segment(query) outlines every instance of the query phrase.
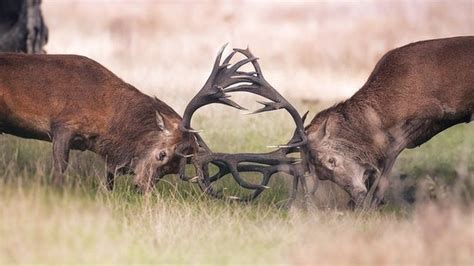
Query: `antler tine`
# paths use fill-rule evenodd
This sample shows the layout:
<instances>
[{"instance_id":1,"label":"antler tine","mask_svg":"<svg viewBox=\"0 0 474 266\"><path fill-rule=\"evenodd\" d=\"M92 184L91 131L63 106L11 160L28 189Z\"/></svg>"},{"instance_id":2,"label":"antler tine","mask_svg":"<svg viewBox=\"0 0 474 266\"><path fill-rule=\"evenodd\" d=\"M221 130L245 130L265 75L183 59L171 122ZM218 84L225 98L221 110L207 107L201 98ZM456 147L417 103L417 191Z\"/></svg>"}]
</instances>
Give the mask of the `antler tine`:
<instances>
[{"instance_id":1,"label":"antler tine","mask_svg":"<svg viewBox=\"0 0 474 266\"><path fill-rule=\"evenodd\" d=\"M235 166L226 161L209 161L213 154L206 154L201 158L207 158L204 160L195 160L193 164L199 177L197 181L200 187L205 193L217 198L223 198L242 201L248 201L258 196L264 189L268 188L268 183L271 175L269 176L266 169L261 166L256 166L252 168L237 166L237 170L233 169ZM244 197L228 196L223 196L223 190L217 191L213 188L212 183L213 182L223 177L231 172L232 177L243 187L247 189L255 190L251 196ZM242 179L237 171L251 172L261 172L263 176L261 184L255 184L249 183ZM208 164L211 162L217 166L218 166L219 170L215 175L209 177ZM254 168L256 167L262 167L260 168Z\"/></svg>"},{"instance_id":2,"label":"antler tine","mask_svg":"<svg viewBox=\"0 0 474 266\"><path fill-rule=\"evenodd\" d=\"M242 201L249 201L254 199L260 195L264 190L269 188L268 185L271 177L278 172L285 172L292 175L299 171L301 165L288 165L290 164L265 166L261 165L247 164L242 165L238 164L237 169L238 173L235 175L228 169L226 164L222 169L221 165L217 165L219 161L213 161L211 162L219 167L219 171L211 177L206 169L206 162L195 162L195 166L200 167L197 172L201 173L201 178L198 182L203 192L208 194L213 197ZM258 172L262 174L262 179L260 184L255 184L247 183L248 187L239 183L242 187L255 191L248 196L226 196L223 194L223 190L217 191L213 188L212 183L230 173L237 182L236 176L239 177L239 172Z\"/></svg>"},{"instance_id":3,"label":"antler tine","mask_svg":"<svg viewBox=\"0 0 474 266\"><path fill-rule=\"evenodd\" d=\"M256 101L259 103L265 106L249 114L255 114L264 112L277 110L285 107L284 104L283 104L279 102L268 102Z\"/></svg>"},{"instance_id":4,"label":"antler tine","mask_svg":"<svg viewBox=\"0 0 474 266\"><path fill-rule=\"evenodd\" d=\"M231 97L226 94L225 87L241 82L240 80L235 80L231 82L227 82L224 84L219 84L223 81L228 81L229 72L228 70L229 62L236 53L237 52L233 52L228 56L226 57L222 65L220 64L223 52L228 44L225 44L219 51L214 63L214 65L210 75L206 82L202 88L189 103L186 108L183 116L183 120L180 127L182 131L190 133L197 133L190 128L191 119L195 111L201 107L213 103L218 103L230 106L238 109L247 110L228 98Z\"/></svg>"},{"instance_id":5,"label":"antler tine","mask_svg":"<svg viewBox=\"0 0 474 266\"><path fill-rule=\"evenodd\" d=\"M249 47L245 48L247 49L234 48L233 50L242 54L248 58L250 58L254 57L252 53L250 51ZM263 75L260 67L258 63L254 64L254 67L259 76L263 77Z\"/></svg>"},{"instance_id":6,"label":"antler tine","mask_svg":"<svg viewBox=\"0 0 474 266\"><path fill-rule=\"evenodd\" d=\"M256 57L249 57L247 58L242 60L233 65L229 70L232 73L237 73L237 70L244 65L250 62L255 62L259 59Z\"/></svg>"},{"instance_id":7,"label":"antler tine","mask_svg":"<svg viewBox=\"0 0 474 266\"><path fill-rule=\"evenodd\" d=\"M302 139L300 133L299 128L297 127L294 132L292 137L289 142L285 145L281 145L277 146L277 147L285 149L285 152L290 153L298 151L298 150L306 144L306 139ZM309 111L308 111L306 112L305 112L301 119L303 126Z\"/></svg>"},{"instance_id":8,"label":"antler tine","mask_svg":"<svg viewBox=\"0 0 474 266\"><path fill-rule=\"evenodd\" d=\"M307 141L304 131L304 124L297 110L277 91L265 80L259 64L257 60L249 60L256 58L251 52L249 48L245 49L234 49L234 51L244 55L252 64L256 72L246 72L240 71L237 76L233 76L234 79L245 80L248 84L227 88L226 92L246 91L267 98L273 102L258 102L265 106L250 114L253 114L281 109L286 109L292 117L296 125L295 135L296 133L300 138L294 137L287 145L277 145L281 148L294 148L300 146L305 145Z\"/></svg>"},{"instance_id":9,"label":"antler tine","mask_svg":"<svg viewBox=\"0 0 474 266\"><path fill-rule=\"evenodd\" d=\"M239 53L245 56L247 59L242 61L251 62L255 70L254 72L250 72L238 71L236 74L238 75L231 77L234 79L238 79L251 84L253 89L247 92L256 94L266 98L280 104L280 108L286 107L290 108L291 104L266 81L264 77L258 62L258 58L253 55L250 51L249 48L245 49L240 49L234 48L234 51ZM246 91L247 87L245 86L237 86L226 89L226 92Z\"/></svg>"},{"instance_id":10,"label":"antler tine","mask_svg":"<svg viewBox=\"0 0 474 266\"><path fill-rule=\"evenodd\" d=\"M285 103L285 106L290 106L290 105L283 96L270 85L265 79L258 62L256 58L251 52L249 48L245 49L238 49L236 48L233 50L243 55L248 59L256 59L251 61L250 60L256 72L238 72L239 75L232 77L245 80L253 85L259 86L257 87L259 88L248 92L250 92L259 95L275 102ZM229 92L234 91L243 91L236 87L227 89Z\"/></svg>"},{"instance_id":11,"label":"antler tine","mask_svg":"<svg viewBox=\"0 0 474 266\"><path fill-rule=\"evenodd\" d=\"M225 59L223 62L223 65L228 65L230 61L237 52L236 51L232 51Z\"/></svg>"},{"instance_id":12,"label":"antler tine","mask_svg":"<svg viewBox=\"0 0 474 266\"><path fill-rule=\"evenodd\" d=\"M301 118L303 123L304 123L306 119L309 112L309 110L305 112Z\"/></svg>"},{"instance_id":13,"label":"antler tine","mask_svg":"<svg viewBox=\"0 0 474 266\"><path fill-rule=\"evenodd\" d=\"M222 56L223 53L228 44L229 43L225 43L220 49L214 63L213 69L211 73L211 76L215 75L219 69L219 67Z\"/></svg>"}]
</instances>

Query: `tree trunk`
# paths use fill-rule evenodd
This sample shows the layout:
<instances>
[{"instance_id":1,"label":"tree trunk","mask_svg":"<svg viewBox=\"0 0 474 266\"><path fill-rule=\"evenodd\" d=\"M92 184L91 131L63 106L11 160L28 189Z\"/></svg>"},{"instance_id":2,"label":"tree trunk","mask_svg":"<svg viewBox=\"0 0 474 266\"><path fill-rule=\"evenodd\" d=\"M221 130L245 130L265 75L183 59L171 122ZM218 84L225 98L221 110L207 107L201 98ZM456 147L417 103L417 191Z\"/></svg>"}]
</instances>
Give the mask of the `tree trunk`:
<instances>
[{"instance_id":1,"label":"tree trunk","mask_svg":"<svg viewBox=\"0 0 474 266\"><path fill-rule=\"evenodd\" d=\"M14 52L37 53L44 53L43 46L46 44L48 36L48 29L44 22L40 7L41 3L41 0L0 0L0 52Z\"/></svg>"}]
</instances>

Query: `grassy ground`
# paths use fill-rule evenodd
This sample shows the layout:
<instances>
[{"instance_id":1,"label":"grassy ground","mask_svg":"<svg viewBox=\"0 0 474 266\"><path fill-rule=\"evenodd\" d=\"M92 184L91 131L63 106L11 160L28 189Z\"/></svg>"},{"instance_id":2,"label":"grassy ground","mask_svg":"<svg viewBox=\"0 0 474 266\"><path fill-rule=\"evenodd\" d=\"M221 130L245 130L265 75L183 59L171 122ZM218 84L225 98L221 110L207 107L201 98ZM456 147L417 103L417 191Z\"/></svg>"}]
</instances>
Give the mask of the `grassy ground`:
<instances>
[{"instance_id":1,"label":"grassy ground","mask_svg":"<svg viewBox=\"0 0 474 266\"><path fill-rule=\"evenodd\" d=\"M211 264L218 265L242 263L257 264L292 263L314 265L318 263L345 265L349 264L382 265L416 264L421 265L470 265L472 261L473 241L472 210L421 205L415 213L403 216L392 213L359 213L324 211L304 213L299 210L287 211L272 205L234 205L197 198L184 200L178 196L151 196L146 198L129 195L123 191L110 194L102 193L92 193L84 188L75 188L62 193L49 189L39 184L30 184L26 187L9 185L1 187L0 263L42 263L46 264L85 263L160 263Z\"/></svg>"},{"instance_id":2,"label":"grassy ground","mask_svg":"<svg viewBox=\"0 0 474 266\"><path fill-rule=\"evenodd\" d=\"M459 125L445 132L421 148L403 153L395 168L389 206L375 212L352 212L345 209L345 195L329 183L323 183L310 210L305 211L297 204L290 210L284 208L282 202L287 196L287 178L277 176L259 201L247 205L217 201L202 195L198 189L171 176L160 182L152 195L144 196L134 193L128 176L119 177L115 192L106 192L103 181L103 162L93 154L74 152L68 175L67 187L60 191L48 185L51 169L51 144L5 136L0 139L2 154L0 158L0 263L124 263L249 264L283 263L298 264L359 264L386 265L401 264L466 265L474 262L474 214L472 206L472 188L465 183L474 184L473 125ZM256 125L252 117L238 121L249 131L236 133L231 126L235 119L222 120L220 130L207 127L210 119L198 115L196 122L196 128L209 128L203 136L218 150L240 151L245 150L258 151L268 138L272 140L270 144L283 142L287 136L286 130L268 132L260 130L278 121L290 131L292 126L284 113L278 114L270 121ZM415 204L409 204L403 192L415 186ZM400 175L409 177L400 182Z\"/></svg>"}]
</instances>

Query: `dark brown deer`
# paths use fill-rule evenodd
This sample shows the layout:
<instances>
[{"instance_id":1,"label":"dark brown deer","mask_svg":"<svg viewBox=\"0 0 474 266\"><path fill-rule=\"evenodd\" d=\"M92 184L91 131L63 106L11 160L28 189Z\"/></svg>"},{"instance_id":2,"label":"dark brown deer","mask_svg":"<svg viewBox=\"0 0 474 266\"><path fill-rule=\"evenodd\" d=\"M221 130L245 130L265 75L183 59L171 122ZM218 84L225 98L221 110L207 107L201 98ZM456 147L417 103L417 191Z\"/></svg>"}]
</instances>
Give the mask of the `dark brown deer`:
<instances>
[{"instance_id":1,"label":"dark brown deer","mask_svg":"<svg viewBox=\"0 0 474 266\"><path fill-rule=\"evenodd\" d=\"M0 53L0 132L26 138L53 142L53 182L62 185L70 150L89 150L101 156L106 162L108 171L107 176L107 188L112 189L115 173L135 172L134 182L141 191L148 191L152 185L152 181L169 173L178 173L179 161L179 152L177 146L187 142L183 137L179 127L182 118L167 105L156 98L149 97L123 81L98 63L85 57L73 55L33 55Z\"/></svg>"},{"instance_id":2,"label":"dark brown deer","mask_svg":"<svg viewBox=\"0 0 474 266\"><path fill-rule=\"evenodd\" d=\"M460 123L468 123L474 119L474 37L458 37L452 38L424 41L411 44L390 51L379 61L364 86L349 99L319 113L306 128L317 176L322 179L331 179L350 194L358 207L366 200L364 205L377 206L383 202L385 192L389 183L388 178L395 161L400 152L406 148L414 148L421 145L443 130ZM372 201L367 197L368 191L375 193Z\"/></svg>"}]
</instances>

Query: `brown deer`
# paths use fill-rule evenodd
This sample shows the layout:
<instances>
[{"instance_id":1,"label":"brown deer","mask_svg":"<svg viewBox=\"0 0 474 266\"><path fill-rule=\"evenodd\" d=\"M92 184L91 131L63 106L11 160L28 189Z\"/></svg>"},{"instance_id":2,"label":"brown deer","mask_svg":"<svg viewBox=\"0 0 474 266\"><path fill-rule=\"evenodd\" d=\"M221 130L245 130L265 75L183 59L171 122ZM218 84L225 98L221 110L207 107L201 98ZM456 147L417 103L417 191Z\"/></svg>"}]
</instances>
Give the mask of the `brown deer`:
<instances>
[{"instance_id":1,"label":"brown deer","mask_svg":"<svg viewBox=\"0 0 474 266\"><path fill-rule=\"evenodd\" d=\"M101 156L106 162L108 171L107 176L107 187L112 190L115 173L135 173L134 182L141 191L148 191L152 184L152 180L159 178L168 173L178 173L179 161L179 152L176 147L193 140L184 139L179 127L182 118L170 107L156 98L149 97L123 81L98 63L85 57L73 55L35 55L0 53L0 133L5 133L21 137L49 141L53 143L53 180L55 184L62 185L70 150L89 150Z\"/></svg>"},{"instance_id":2,"label":"brown deer","mask_svg":"<svg viewBox=\"0 0 474 266\"><path fill-rule=\"evenodd\" d=\"M348 192L356 206L366 205L377 206L383 202L385 192L389 183L388 179L393 165L400 152L406 148L414 148L424 143L443 130L460 123L468 123L474 119L474 36L423 41L411 44L392 50L383 56L362 88L349 99L317 114L306 129L311 151L311 158L319 178L332 180ZM372 201L367 197L368 191L375 193Z\"/></svg>"}]
</instances>

